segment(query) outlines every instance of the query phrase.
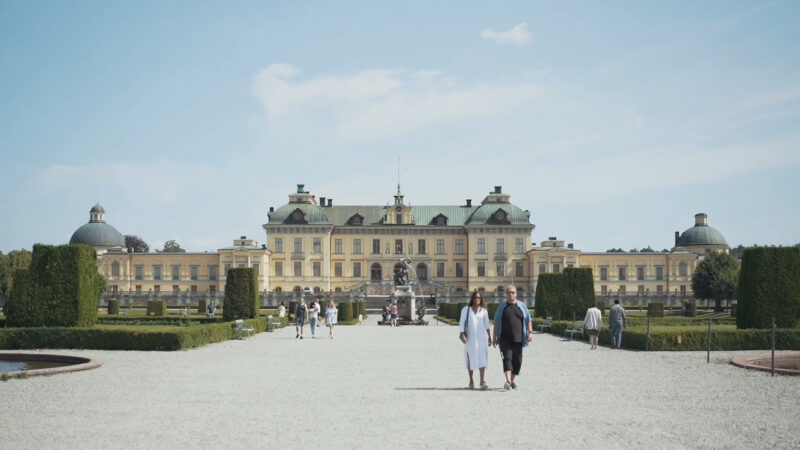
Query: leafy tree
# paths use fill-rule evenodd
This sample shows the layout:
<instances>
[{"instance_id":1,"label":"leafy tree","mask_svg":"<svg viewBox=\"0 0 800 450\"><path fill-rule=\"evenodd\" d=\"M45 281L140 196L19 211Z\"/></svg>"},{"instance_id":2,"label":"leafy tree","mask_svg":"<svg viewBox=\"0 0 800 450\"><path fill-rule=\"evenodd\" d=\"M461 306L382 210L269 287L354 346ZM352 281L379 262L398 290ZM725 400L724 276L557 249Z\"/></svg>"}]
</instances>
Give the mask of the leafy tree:
<instances>
[{"instance_id":1,"label":"leafy tree","mask_svg":"<svg viewBox=\"0 0 800 450\"><path fill-rule=\"evenodd\" d=\"M621 248L612 248L605 251L608 253L624 253L624 250Z\"/></svg>"},{"instance_id":2,"label":"leafy tree","mask_svg":"<svg viewBox=\"0 0 800 450\"><path fill-rule=\"evenodd\" d=\"M654 248L653 250L649 245L646 247L641 249L640 252L645 253L655 252Z\"/></svg>"},{"instance_id":3,"label":"leafy tree","mask_svg":"<svg viewBox=\"0 0 800 450\"><path fill-rule=\"evenodd\" d=\"M175 253L185 252L185 250L174 240L169 240L164 243L164 247L161 251L157 250L157 252L165 252L163 253L172 252L177 252Z\"/></svg>"},{"instance_id":4,"label":"leafy tree","mask_svg":"<svg viewBox=\"0 0 800 450\"><path fill-rule=\"evenodd\" d=\"M692 289L697 297L705 299L711 299L715 301L715 311L722 311L722 300L730 299L734 298L739 277L740 265L739 261L733 256L727 253L721 252L712 252L701 261L694 273L692 277Z\"/></svg>"},{"instance_id":5,"label":"leafy tree","mask_svg":"<svg viewBox=\"0 0 800 450\"><path fill-rule=\"evenodd\" d=\"M31 259L31 252L25 249L14 250L5 255L0 252L0 296L7 297L11 291L13 284L14 273L16 270L27 269L30 267Z\"/></svg>"},{"instance_id":6,"label":"leafy tree","mask_svg":"<svg viewBox=\"0 0 800 450\"><path fill-rule=\"evenodd\" d=\"M125 235L124 237L126 250L132 248L134 253L145 253L149 252L149 246L143 239L138 236L134 235Z\"/></svg>"}]
</instances>

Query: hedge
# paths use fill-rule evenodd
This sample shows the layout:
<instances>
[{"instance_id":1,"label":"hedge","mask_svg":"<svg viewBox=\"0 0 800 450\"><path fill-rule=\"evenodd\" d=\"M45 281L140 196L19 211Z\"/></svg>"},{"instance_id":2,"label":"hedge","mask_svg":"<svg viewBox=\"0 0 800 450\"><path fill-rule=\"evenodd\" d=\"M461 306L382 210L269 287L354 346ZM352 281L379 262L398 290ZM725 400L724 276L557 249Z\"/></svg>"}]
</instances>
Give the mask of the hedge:
<instances>
[{"instance_id":1,"label":"hedge","mask_svg":"<svg viewBox=\"0 0 800 450\"><path fill-rule=\"evenodd\" d=\"M152 300L147 302L147 307L146 316L167 316L167 302L163 300L159 300L155 301Z\"/></svg>"},{"instance_id":2,"label":"hedge","mask_svg":"<svg viewBox=\"0 0 800 450\"><path fill-rule=\"evenodd\" d=\"M120 301L117 299L111 299L113 300L109 300L107 307L107 313L110 315L118 315L120 310Z\"/></svg>"},{"instance_id":3,"label":"hedge","mask_svg":"<svg viewBox=\"0 0 800 450\"><path fill-rule=\"evenodd\" d=\"M89 328L59 327L9 328L0 330L0 349L6 350L17 349L68 349L72 348L106 350L157 350L161 351L187 349L235 338L233 322L220 322L209 324L185 326L159 327L99 325ZM266 331L266 318L245 320L259 332Z\"/></svg>"},{"instance_id":4,"label":"hedge","mask_svg":"<svg viewBox=\"0 0 800 450\"><path fill-rule=\"evenodd\" d=\"M9 326L31 327L52 326L76 326L87 327L96 324L98 299L102 286L102 280L96 266L96 251L88 245L78 244L55 246L36 244L33 249L31 265L27 271L18 271L15 275L15 281L9 300L7 320ZM20 286L15 282L21 280Z\"/></svg>"},{"instance_id":5,"label":"hedge","mask_svg":"<svg viewBox=\"0 0 800 450\"><path fill-rule=\"evenodd\" d=\"M694 302L685 302L684 305L684 316L691 317L696 317L697 314L696 309L696 303Z\"/></svg>"},{"instance_id":6,"label":"hedge","mask_svg":"<svg viewBox=\"0 0 800 450\"><path fill-rule=\"evenodd\" d=\"M591 268L580 268L571 267L563 269L563 290L561 308L562 317L583 317L588 309L595 301L594 282Z\"/></svg>"},{"instance_id":7,"label":"hedge","mask_svg":"<svg viewBox=\"0 0 800 450\"><path fill-rule=\"evenodd\" d=\"M535 295L536 300L535 309L535 314L540 317L552 316L559 319L561 318L561 312L560 307L564 290L564 278L562 273L543 273L539 275Z\"/></svg>"},{"instance_id":8,"label":"hedge","mask_svg":"<svg viewBox=\"0 0 800 450\"><path fill-rule=\"evenodd\" d=\"M205 315L208 314L208 303L206 299L200 299L198 303L197 313Z\"/></svg>"},{"instance_id":9,"label":"hedge","mask_svg":"<svg viewBox=\"0 0 800 450\"><path fill-rule=\"evenodd\" d=\"M655 302L651 302L653 303L648 303L647 308L647 316L654 318L664 318L664 307L663 303Z\"/></svg>"},{"instance_id":10,"label":"hedge","mask_svg":"<svg viewBox=\"0 0 800 450\"><path fill-rule=\"evenodd\" d=\"M337 321L349 321L354 318L353 311L353 303L349 302L340 302L337 307L338 311L338 317Z\"/></svg>"},{"instance_id":11,"label":"hedge","mask_svg":"<svg viewBox=\"0 0 800 450\"><path fill-rule=\"evenodd\" d=\"M738 288L737 323L738 328L771 328L773 316L779 328L797 328L800 324L800 247L757 247L744 249Z\"/></svg>"},{"instance_id":12,"label":"hedge","mask_svg":"<svg viewBox=\"0 0 800 450\"><path fill-rule=\"evenodd\" d=\"M229 321L238 319L253 318L257 317L260 309L259 296L258 294L259 288L256 268L231 268L227 272L223 313L224 320Z\"/></svg>"}]
</instances>

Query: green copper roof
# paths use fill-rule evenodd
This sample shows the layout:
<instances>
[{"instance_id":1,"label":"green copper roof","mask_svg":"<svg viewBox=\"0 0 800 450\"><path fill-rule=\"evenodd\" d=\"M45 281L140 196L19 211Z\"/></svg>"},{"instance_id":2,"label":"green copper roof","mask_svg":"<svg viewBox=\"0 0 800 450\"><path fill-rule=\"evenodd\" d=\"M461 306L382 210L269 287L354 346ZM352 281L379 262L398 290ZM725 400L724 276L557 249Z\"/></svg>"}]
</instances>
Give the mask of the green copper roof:
<instances>
[{"instance_id":1,"label":"green copper roof","mask_svg":"<svg viewBox=\"0 0 800 450\"><path fill-rule=\"evenodd\" d=\"M125 247L124 239L121 233L112 226L104 222L90 222L82 226L75 231L72 236L69 243L72 244L80 243L89 245L95 247Z\"/></svg>"},{"instance_id":2,"label":"green copper roof","mask_svg":"<svg viewBox=\"0 0 800 450\"><path fill-rule=\"evenodd\" d=\"M677 246L706 245L728 245L724 237L719 231L712 227L705 225L696 225L681 234L676 245Z\"/></svg>"}]
</instances>

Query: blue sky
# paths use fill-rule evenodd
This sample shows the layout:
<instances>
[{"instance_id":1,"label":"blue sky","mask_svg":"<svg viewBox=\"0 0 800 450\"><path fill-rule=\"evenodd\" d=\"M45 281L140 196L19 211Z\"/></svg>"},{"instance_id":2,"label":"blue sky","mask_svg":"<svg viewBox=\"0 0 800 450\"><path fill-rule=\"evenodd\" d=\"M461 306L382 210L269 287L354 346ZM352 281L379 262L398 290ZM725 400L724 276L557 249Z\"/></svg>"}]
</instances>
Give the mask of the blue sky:
<instances>
[{"instance_id":1,"label":"blue sky","mask_svg":"<svg viewBox=\"0 0 800 450\"><path fill-rule=\"evenodd\" d=\"M106 209L108 221L124 234L138 234L155 249L171 238L190 251L216 250L243 234L263 242L267 208L284 204L297 183L337 204L386 204L396 191L399 154L402 190L411 205L451 205L480 200L498 184L517 206L531 210L535 243L555 235L585 251L673 246L674 232L692 227L696 212L705 212L731 245L800 243L800 179L800 3L791 1L617 2L410 2L388 6L373 2L148 2L38 2L0 1L0 190L0 251L31 247L35 242L65 244L98 201Z\"/></svg>"}]
</instances>

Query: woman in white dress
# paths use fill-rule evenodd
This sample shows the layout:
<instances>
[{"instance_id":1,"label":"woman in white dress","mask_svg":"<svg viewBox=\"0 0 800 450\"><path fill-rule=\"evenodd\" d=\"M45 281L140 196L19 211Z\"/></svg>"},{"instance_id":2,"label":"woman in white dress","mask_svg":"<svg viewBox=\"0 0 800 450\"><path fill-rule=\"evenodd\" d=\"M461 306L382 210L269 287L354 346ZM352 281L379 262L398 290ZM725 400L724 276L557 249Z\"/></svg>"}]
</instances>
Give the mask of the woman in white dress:
<instances>
[{"instance_id":1,"label":"woman in white dress","mask_svg":"<svg viewBox=\"0 0 800 450\"><path fill-rule=\"evenodd\" d=\"M459 323L460 339L465 345L464 349L465 361L469 376L469 388L474 389L473 371L478 368L480 375L480 389L487 389L488 387L484 377L485 369L488 363L488 348L491 343L490 325L488 315L481 292L476 291L471 295L470 304L462 309Z\"/></svg>"},{"instance_id":2,"label":"woman in white dress","mask_svg":"<svg viewBox=\"0 0 800 450\"><path fill-rule=\"evenodd\" d=\"M329 301L326 310L326 322L329 329L329 338L333 340L333 333L334 325L337 323L338 311L333 301Z\"/></svg>"}]
</instances>

